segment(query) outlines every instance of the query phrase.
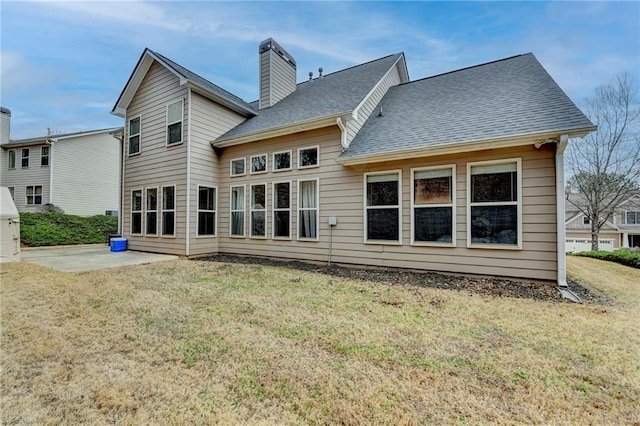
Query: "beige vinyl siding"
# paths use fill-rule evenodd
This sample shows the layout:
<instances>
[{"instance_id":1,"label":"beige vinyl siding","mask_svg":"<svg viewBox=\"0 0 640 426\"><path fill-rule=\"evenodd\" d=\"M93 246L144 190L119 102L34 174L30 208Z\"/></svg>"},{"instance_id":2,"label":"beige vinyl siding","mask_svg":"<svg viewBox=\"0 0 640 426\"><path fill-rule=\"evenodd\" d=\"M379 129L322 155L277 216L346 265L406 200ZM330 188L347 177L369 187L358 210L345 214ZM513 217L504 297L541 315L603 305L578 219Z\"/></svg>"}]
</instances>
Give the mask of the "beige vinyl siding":
<instances>
[{"instance_id":1,"label":"beige vinyl siding","mask_svg":"<svg viewBox=\"0 0 640 426\"><path fill-rule=\"evenodd\" d=\"M190 149L191 153L191 191L190 248L189 255L196 255L218 252L218 238L209 236L203 237L197 237L197 231L198 185L219 187L218 181L219 171L219 160L210 142L244 121L244 117L197 94L192 92L191 129ZM220 196L218 192L217 197L218 204L220 201ZM219 229L216 229L216 235L220 235ZM219 208L216 214L219 215ZM228 174L228 164L226 173Z\"/></svg>"},{"instance_id":2,"label":"beige vinyl siding","mask_svg":"<svg viewBox=\"0 0 640 426\"><path fill-rule=\"evenodd\" d=\"M50 185L50 166L40 166L41 154L41 148L47 144L24 147L29 149L29 168L21 168L21 147L14 148L16 155L16 169L8 169L8 150L2 149L0 182L2 187L14 187L14 201L19 212L35 212L40 211L41 205L26 205L26 186L42 186L42 204L49 203ZM52 146L49 153L50 157L54 151L54 147Z\"/></svg>"},{"instance_id":3,"label":"beige vinyl siding","mask_svg":"<svg viewBox=\"0 0 640 426\"><path fill-rule=\"evenodd\" d=\"M179 86L179 78L154 61L127 109L127 116L125 122L124 191L123 235L128 238L129 249L137 250L184 255L186 251L186 142L166 147L167 135L167 104L184 99L183 124L183 138L187 137L187 116L188 104L186 88ZM175 237L130 236L131 190L165 186L176 185L176 220ZM140 154L128 156L128 119L141 116Z\"/></svg>"},{"instance_id":4,"label":"beige vinyl siding","mask_svg":"<svg viewBox=\"0 0 640 426\"><path fill-rule=\"evenodd\" d=\"M120 141L107 133L92 134L57 141L52 148L51 163L53 170L52 183L54 204L62 208L66 213L83 216L104 215L106 210L119 210L120 180Z\"/></svg>"},{"instance_id":5,"label":"beige vinyl siding","mask_svg":"<svg viewBox=\"0 0 640 426\"><path fill-rule=\"evenodd\" d=\"M532 146L475 152L470 155L451 155L344 168L334 160L341 153L339 129L334 127L228 148L220 157L219 214L219 252L327 261L329 250L329 228L327 221L329 216L337 216L337 225L333 231L332 262L421 269L440 271L520 277L548 280L556 280L556 226L554 148L548 144L537 150ZM466 162L510 158L522 158L522 211L523 237L522 250L507 250L480 248L467 248L466 221ZM410 168L456 164L456 248L411 246ZM272 181L291 180L294 189L298 180L319 178L320 204L319 242L272 240ZM402 170L402 245L364 244L364 205L363 182L365 172ZM228 238L229 214L229 186L268 182L267 205L267 240ZM271 166L267 174L229 178L229 159L286 149L294 149L293 171L273 174ZM297 170L297 147L320 145L321 168ZM297 192L292 193L292 233L297 231Z\"/></svg>"},{"instance_id":6,"label":"beige vinyl siding","mask_svg":"<svg viewBox=\"0 0 640 426\"><path fill-rule=\"evenodd\" d=\"M401 80L396 64L380 82L378 85L361 107L358 113L358 120L348 121L346 126L347 134L347 144L350 144L353 139L377 106L390 87L400 84Z\"/></svg>"},{"instance_id":7,"label":"beige vinyl siding","mask_svg":"<svg viewBox=\"0 0 640 426\"><path fill-rule=\"evenodd\" d=\"M260 108L265 108L273 105L293 92L296 88L296 69L277 54L273 50L269 49L268 51L260 55Z\"/></svg>"}]
</instances>

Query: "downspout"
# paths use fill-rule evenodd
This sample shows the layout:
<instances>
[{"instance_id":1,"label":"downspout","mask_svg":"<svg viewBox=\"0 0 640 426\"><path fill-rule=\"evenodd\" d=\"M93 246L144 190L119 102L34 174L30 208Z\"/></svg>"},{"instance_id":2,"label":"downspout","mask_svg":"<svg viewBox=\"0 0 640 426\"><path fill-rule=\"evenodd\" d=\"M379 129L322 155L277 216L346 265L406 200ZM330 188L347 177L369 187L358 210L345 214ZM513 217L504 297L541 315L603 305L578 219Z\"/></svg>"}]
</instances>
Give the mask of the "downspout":
<instances>
[{"instance_id":1,"label":"downspout","mask_svg":"<svg viewBox=\"0 0 640 426\"><path fill-rule=\"evenodd\" d=\"M123 132L120 137L117 133L110 134L115 138L120 141L119 147L121 160L120 163L120 173L121 177L120 194L119 198L120 202L118 216L118 234L123 237L123 226L124 204L124 168L125 164L124 145L124 127Z\"/></svg>"},{"instance_id":2,"label":"downspout","mask_svg":"<svg viewBox=\"0 0 640 426\"><path fill-rule=\"evenodd\" d=\"M185 254L188 258L190 254L190 222L191 178L191 157L190 153L191 149L191 114L192 110L191 106L192 102L192 92L190 88L186 88L188 89L187 103L188 101L187 118L187 176L186 189L187 193L186 200L186 247Z\"/></svg>"},{"instance_id":3,"label":"downspout","mask_svg":"<svg viewBox=\"0 0 640 426\"><path fill-rule=\"evenodd\" d=\"M50 147L49 160L49 168L50 172L49 185L49 203L54 204L53 198L54 180L53 182L54 175L53 171L54 167L54 150L53 148L54 144L54 140L48 140L47 143Z\"/></svg>"},{"instance_id":4,"label":"downspout","mask_svg":"<svg viewBox=\"0 0 640 426\"><path fill-rule=\"evenodd\" d=\"M337 117L336 119L336 123L340 129L341 131L341 139L342 151L346 150L348 148L347 139L347 131L346 126L342 119L342 117Z\"/></svg>"},{"instance_id":5,"label":"downspout","mask_svg":"<svg viewBox=\"0 0 640 426\"><path fill-rule=\"evenodd\" d=\"M565 226L564 219L565 215L564 166L564 152L568 143L568 135L561 135L559 142L557 143L555 159L556 179L556 201L557 245L557 281L559 287L568 287L566 279L566 250L565 246L566 242Z\"/></svg>"}]
</instances>

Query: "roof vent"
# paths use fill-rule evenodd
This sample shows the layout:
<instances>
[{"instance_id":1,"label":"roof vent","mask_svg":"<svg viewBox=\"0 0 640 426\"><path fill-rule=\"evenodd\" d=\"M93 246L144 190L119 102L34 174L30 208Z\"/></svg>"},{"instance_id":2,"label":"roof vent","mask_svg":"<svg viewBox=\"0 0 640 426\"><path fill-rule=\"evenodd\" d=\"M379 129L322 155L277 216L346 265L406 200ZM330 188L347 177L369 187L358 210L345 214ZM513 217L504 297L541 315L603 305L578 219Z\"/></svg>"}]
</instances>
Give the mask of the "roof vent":
<instances>
[{"instance_id":1,"label":"roof vent","mask_svg":"<svg viewBox=\"0 0 640 426\"><path fill-rule=\"evenodd\" d=\"M322 79L323 77L323 68L321 67L319 67L318 72L319 72L319 76L318 78Z\"/></svg>"},{"instance_id":2,"label":"roof vent","mask_svg":"<svg viewBox=\"0 0 640 426\"><path fill-rule=\"evenodd\" d=\"M313 81L313 72L311 71L308 73L309 79L308 81L311 82Z\"/></svg>"}]
</instances>

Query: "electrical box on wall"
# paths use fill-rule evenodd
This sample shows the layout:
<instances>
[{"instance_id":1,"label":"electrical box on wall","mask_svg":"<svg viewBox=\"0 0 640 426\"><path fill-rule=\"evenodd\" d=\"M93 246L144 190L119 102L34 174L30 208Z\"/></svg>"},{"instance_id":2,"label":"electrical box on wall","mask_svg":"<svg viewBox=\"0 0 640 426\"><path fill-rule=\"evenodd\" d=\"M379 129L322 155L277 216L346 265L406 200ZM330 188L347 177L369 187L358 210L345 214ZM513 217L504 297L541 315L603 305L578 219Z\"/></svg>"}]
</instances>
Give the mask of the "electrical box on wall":
<instances>
[{"instance_id":1,"label":"electrical box on wall","mask_svg":"<svg viewBox=\"0 0 640 426\"><path fill-rule=\"evenodd\" d=\"M336 226L337 224L337 218L334 216L330 216L328 219L328 224L331 226Z\"/></svg>"}]
</instances>

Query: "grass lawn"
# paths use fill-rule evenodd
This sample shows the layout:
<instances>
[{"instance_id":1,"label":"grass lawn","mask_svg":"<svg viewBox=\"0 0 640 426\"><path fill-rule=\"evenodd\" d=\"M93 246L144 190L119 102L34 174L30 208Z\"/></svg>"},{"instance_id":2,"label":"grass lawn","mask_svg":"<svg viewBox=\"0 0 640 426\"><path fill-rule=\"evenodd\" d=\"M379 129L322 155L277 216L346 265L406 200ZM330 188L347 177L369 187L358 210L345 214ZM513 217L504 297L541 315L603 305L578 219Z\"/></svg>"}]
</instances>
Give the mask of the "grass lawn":
<instances>
[{"instance_id":1,"label":"grass lawn","mask_svg":"<svg viewBox=\"0 0 640 426\"><path fill-rule=\"evenodd\" d=\"M599 290L618 298L615 306L585 305L504 298L412 286L390 286L276 267L181 260L86 273L63 273L25 263L2 265L0 279L1 337L0 420L2 424L177 424L494 424L638 424L640 392L640 270L593 259L569 257L569 272Z\"/></svg>"}]
</instances>

